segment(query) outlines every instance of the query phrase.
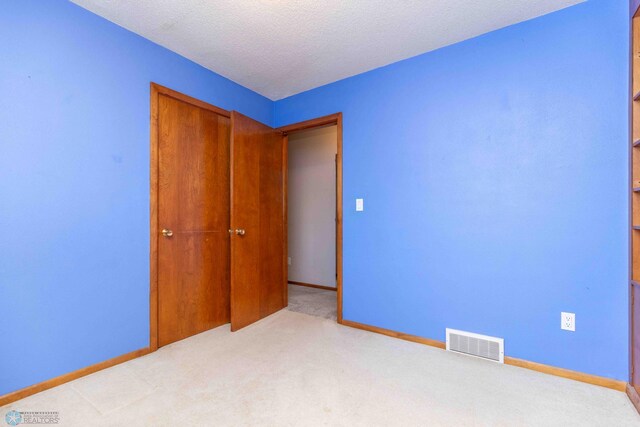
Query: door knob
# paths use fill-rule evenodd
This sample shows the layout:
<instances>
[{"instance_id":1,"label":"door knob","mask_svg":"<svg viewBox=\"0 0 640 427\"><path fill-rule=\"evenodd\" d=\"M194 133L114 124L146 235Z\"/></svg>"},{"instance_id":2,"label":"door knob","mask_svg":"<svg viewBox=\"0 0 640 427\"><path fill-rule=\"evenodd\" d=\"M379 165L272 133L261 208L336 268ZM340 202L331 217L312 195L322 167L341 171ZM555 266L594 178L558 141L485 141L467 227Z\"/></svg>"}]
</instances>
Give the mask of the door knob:
<instances>
[{"instance_id":1,"label":"door knob","mask_svg":"<svg viewBox=\"0 0 640 427\"><path fill-rule=\"evenodd\" d=\"M236 234L241 236L245 235L245 230L243 229L236 229L235 232Z\"/></svg>"},{"instance_id":2,"label":"door knob","mask_svg":"<svg viewBox=\"0 0 640 427\"><path fill-rule=\"evenodd\" d=\"M173 234L172 230L168 229L163 229L162 232L163 236L167 237L171 237Z\"/></svg>"}]
</instances>

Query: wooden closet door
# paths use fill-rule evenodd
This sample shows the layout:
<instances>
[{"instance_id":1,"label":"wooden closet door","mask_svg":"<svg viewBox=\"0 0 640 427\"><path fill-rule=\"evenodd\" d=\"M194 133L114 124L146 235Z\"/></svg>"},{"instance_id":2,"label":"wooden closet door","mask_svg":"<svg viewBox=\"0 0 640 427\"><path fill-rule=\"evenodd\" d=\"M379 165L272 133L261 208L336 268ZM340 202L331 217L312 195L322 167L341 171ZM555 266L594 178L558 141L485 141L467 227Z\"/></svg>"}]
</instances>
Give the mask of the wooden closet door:
<instances>
[{"instance_id":1,"label":"wooden closet door","mask_svg":"<svg viewBox=\"0 0 640 427\"><path fill-rule=\"evenodd\" d=\"M159 347L229 322L230 318L229 299L229 157L230 119L198 105L161 94L158 99L158 222L158 340Z\"/></svg>"},{"instance_id":2,"label":"wooden closet door","mask_svg":"<svg viewBox=\"0 0 640 427\"><path fill-rule=\"evenodd\" d=\"M282 133L236 112L231 112L231 314L231 329L235 331L269 315L281 309L286 305L285 220L285 206L284 187L285 183L284 146Z\"/></svg>"}]
</instances>

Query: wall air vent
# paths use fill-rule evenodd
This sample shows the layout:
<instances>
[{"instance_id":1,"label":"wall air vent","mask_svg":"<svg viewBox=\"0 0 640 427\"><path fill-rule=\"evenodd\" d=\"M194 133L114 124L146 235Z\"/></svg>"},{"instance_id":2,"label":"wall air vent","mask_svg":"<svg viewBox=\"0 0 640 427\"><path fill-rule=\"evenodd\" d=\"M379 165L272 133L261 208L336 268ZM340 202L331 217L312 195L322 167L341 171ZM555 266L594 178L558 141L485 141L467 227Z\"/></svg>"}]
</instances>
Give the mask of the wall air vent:
<instances>
[{"instance_id":1,"label":"wall air vent","mask_svg":"<svg viewBox=\"0 0 640 427\"><path fill-rule=\"evenodd\" d=\"M504 363L504 339L498 338L452 329L446 328L446 350L465 354L489 360L500 363Z\"/></svg>"}]
</instances>

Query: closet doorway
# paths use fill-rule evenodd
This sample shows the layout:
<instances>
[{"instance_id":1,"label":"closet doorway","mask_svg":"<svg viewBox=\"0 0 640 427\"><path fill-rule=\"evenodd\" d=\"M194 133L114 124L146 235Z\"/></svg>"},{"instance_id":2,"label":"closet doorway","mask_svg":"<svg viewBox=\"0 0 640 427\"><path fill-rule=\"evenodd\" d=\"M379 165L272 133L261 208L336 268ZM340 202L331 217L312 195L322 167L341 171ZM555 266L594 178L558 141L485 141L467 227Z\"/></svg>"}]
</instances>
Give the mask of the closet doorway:
<instances>
[{"instance_id":1,"label":"closet doorway","mask_svg":"<svg viewBox=\"0 0 640 427\"><path fill-rule=\"evenodd\" d=\"M289 293L288 300L289 310L342 322L342 262L342 119L341 114L336 114L280 128L286 137L287 149L287 254Z\"/></svg>"},{"instance_id":2,"label":"closet doorway","mask_svg":"<svg viewBox=\"0 0 640 427\"><path fill-rule=\"evenodd\" d=\"M229 168L230 118L228 112L162 87L153 85L152 90L152 202L151 212L152 224L152 262L152 272L157 276L151 280L156 282L155 293L152 286L152 315L156 316L157 333L153 334L158 346L163 346L229 322L230 318L229 226Z\"/></svg>"},{"instance_id":3,"label":"closet doorway","mask_svg":"<svg viewBox=\"0 0 640 427\"><path fill-rule=\"evenodd\" d=\"M150 247L150 346L152 350L229 322L232 330L238 330L287 306L286 259L286 138L283 133L234 111L229 112L159 85L151 84Z\"/></svg>"}]
</instances>

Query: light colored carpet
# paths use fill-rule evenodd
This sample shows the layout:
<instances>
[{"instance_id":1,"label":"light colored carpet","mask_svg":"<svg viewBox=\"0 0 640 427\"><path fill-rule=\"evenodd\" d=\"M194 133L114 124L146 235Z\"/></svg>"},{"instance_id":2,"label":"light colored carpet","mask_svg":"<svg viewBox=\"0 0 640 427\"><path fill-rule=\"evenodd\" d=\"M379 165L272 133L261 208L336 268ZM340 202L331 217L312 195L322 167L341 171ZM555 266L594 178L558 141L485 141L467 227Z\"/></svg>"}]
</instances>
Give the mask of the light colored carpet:
<instances>
[{"instance_id":1,"label":"light colored carpet","mask_svg":"<svg viewBox=\"0 0 640 427\"><path fill-rule=\"evenodd\" d=\"M328 319L336 320L337 316L337 292L333 291L289 284L288 287L288 305L287 309L295 312L307 314Z\"/></svg>"},{"instance_id":2,"label":"light colored carpet","mask_svg":"<svg viewBox=\"0 0 640 427\"><path fill-rule=\"evenodd\" d=\"M339 325L333 321L283 310L253 325L234 333L224 326L165 347L154 353L25 399L0 410L1 417L10 409L25 411L59 411L62 426L539 426L640 426L640 418L623 393L506 365L501 365Z\"/></svg>"}]
</instances>

